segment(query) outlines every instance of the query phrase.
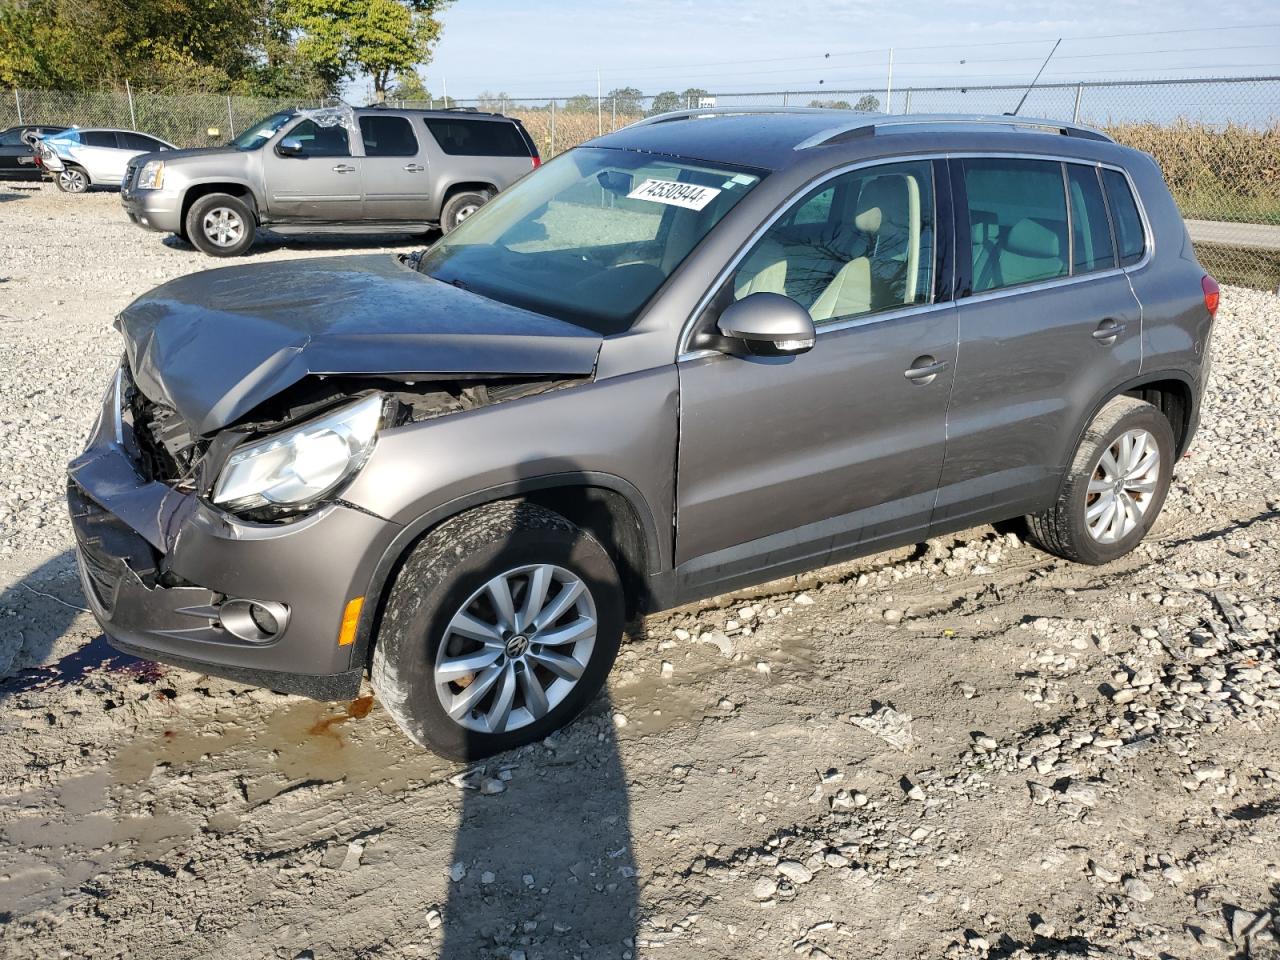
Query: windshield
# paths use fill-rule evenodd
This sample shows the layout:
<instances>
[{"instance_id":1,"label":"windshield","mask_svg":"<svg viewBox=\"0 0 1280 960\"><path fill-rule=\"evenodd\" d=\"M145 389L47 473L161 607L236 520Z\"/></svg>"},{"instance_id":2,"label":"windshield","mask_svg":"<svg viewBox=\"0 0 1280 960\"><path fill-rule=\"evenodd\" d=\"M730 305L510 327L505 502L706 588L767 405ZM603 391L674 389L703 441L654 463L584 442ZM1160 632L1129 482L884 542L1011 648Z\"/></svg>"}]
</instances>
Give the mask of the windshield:
<instances>
[{"instance_id":1,"label":"windshield","mask_svg":"<svg viewBox=\"0 0 1280 960\"><path fill-rule=\"evenodd\" d=\"M427 252L418 268L424 273L492 299L578 324L603 334L626 331L645 304L698 243L761 178L761 172L708 166L696 161L603 148L579 148L562 155L496 197Z\"/></svg>"},{"instance_id":2,"label":"windshield","mask_svg":"<svg viewBox=\"0 0 1280 960\"><path fill-rule=\"evenodd\" d=\"M231 140L228 145L242 151L246 151L258 149L273 137L288 120L295 115L293 111L283 111L272 115L254 124L243 133Z\"/></svg>"}]
</instances>

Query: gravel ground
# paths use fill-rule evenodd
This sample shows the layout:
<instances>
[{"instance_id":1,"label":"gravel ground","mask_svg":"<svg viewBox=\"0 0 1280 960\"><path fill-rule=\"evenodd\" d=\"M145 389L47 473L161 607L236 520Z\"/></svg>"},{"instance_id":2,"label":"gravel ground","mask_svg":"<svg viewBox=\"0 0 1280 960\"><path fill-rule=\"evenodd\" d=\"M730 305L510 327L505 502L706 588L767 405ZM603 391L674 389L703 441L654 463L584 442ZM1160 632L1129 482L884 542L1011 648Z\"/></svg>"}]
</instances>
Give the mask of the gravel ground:
<instances>
[{"instance_id":1,"label":"gravel ground","mask_svg":"<svg viewBox=\"0 0 1280 960\"><path fill-rule=\"evenodd\" d=\"M0 953L7 957L359 957L534 958L1278 957L1280 900L1280 416L1280 301L1268 294L1227 288L1215 337L1215 372L1201 430L1148 544L1105 568L1073 567L987 527L654 617L635 627L604 698L565 733L470 769L451 765L413 749L369 696L346 705L316 704L173 669L109 664L71 572L61 470L86 433L119 348L109 321L131 298L164 279L211 265L195 252L127 225L113 196L0 190L0 624L0 753ZM293 242L259 248L257 259L330 254L336 245Z\"/></svg>"}]
</instances>

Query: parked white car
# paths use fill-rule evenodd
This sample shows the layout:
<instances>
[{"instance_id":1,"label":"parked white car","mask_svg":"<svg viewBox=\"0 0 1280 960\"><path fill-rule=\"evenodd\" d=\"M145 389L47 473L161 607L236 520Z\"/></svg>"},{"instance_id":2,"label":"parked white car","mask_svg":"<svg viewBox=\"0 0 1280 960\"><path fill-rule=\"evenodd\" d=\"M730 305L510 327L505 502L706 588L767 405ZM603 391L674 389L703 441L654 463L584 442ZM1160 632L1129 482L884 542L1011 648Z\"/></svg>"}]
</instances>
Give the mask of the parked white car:
<instances>
[{"instance_id":1,"label":"parked white car","mask_svg":"<svg viewBox=\"0 0 1280 960\"><path fill-rule=\"evenodd\" d=\"M39 151L41 165L50 173L58 187L65 192L81 193L96 185L120 186L128 163L131 158L144 154L177 149L173 145L153 136L133 131L110 129L74 127L41 139Z\"/></svg>"}]
</instances>

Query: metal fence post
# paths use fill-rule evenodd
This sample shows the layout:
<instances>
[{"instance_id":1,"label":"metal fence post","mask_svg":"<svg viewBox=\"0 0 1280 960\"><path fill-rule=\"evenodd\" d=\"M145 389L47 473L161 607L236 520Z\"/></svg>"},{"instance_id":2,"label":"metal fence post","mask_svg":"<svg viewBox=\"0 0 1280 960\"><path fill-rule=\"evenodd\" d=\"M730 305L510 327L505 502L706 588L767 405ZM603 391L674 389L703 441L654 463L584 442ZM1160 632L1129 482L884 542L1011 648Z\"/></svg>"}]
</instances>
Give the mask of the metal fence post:
<instances>
[{"instance_id":1,"label":"metal fence post","mask_svg":"<svg viewBox=\"0 0 1280 960\"><path fill-rule=\"evenodd\" d=\"M789 100L789 92L784 91L782 99L782 106L788 106Z\"/></svg>"},{"instance_id":2,"label":"metal fence post","mask_svg":"<svg viewBox=\"0 0 1280 960\"><path fill-rule=\"evenodd\" d=\"M232 100L230 94L226 98L227 105L228 123L230 135L233 139L236 135L235 127L232 106Z\"/></svg>"},{"instance_id":3,"label":"metal fence post","mask_svg":"<svg viewBox=\"0 0 1280 960\"><path fill-rule=\"evenodd\" d=\"M1080 123L1080 118L1083 87L1083 83L1079 83L1076 89L1073 114L1073 123Z\"/></svg>"},{"instance_id":4,"label":"metal fence post","mask_svg":"<svg viewBox=\"0 0 1280 960\"><path fill-rule=\"evenodd\" d=\"M131 129L137 129L137 125L134 104L129 79L125 79L127 97L129 109Z\"/></svg>"},{"instance_id":5,"label":"metal fence post","mask_svg":"<svg viewBox=\"0 0 1280 960\"><path fill-rule=\"evenodd\" d=\"M617 126L617 97L611 99L611 130L616 130Z\"/></svg>"},{"instance_id":6,"label":"metal fence post","mask_svg":"<svg viewBox=\"0 0 1280 960\"><path fill-rule=\"evenodd\" d=\"M17 111L18 124L21 125L24 123L24 119L22 109L19 92L15 86L13 93L14 93L15 104Z\"/></svg>"},{"instance_id":7,"label":"metal fence post","mask_svg":"<svg viewBox=\"0 0 1280 960\"><path fill-rule=\"evenodd\" d=\"M556 132L556 101L552 100L550 106L550 155L555 156Z\"/></svg>"},{"instance_id":8,"label":"metal fence post","mask_svg":"<svg viewBox=\"0 0 1280 960\"><path fill-rule=\"evenodd\" d=\"M905 92L905 99L903 111L904 114L909 114L911 109L912 91L909 87Z\"/></svg>"}]
</instances>

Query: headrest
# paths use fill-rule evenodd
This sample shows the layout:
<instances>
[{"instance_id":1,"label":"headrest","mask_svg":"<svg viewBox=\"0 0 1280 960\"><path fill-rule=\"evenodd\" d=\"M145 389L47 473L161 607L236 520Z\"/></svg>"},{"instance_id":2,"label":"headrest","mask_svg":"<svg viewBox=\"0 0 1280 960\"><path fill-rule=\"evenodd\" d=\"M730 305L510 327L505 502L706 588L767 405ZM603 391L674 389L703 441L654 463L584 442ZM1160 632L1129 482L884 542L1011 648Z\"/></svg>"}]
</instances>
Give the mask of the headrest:
<instances>
[{"instance_id":1,"label":"headrest","mask_svg":"<svg viewBox=\"0 0 1280 960\"><path fill-rule=\"evenodd\" d=\"M1024 218L1014 223L1009 232L1004 248L1009 253L1030 258L1049 259L1057 259L1062 257L1062 240L1057 229L1047 225L1042 221L1030 218Z\"/></svg>"},{"instance_id":2,"label":"headrest","mask_svg":"<svg viewBox=\"0 0 1280 960\"><path fill-rule=\"evenodd\" d=\"M854 221L856 228L864 233L877 234L886 220L891 223L901 223L906 221L906 185L901 176L880 176L865 184L859 196Z\"/></svg>"}]
</instances>

